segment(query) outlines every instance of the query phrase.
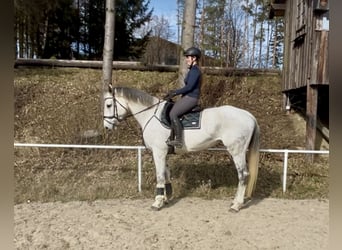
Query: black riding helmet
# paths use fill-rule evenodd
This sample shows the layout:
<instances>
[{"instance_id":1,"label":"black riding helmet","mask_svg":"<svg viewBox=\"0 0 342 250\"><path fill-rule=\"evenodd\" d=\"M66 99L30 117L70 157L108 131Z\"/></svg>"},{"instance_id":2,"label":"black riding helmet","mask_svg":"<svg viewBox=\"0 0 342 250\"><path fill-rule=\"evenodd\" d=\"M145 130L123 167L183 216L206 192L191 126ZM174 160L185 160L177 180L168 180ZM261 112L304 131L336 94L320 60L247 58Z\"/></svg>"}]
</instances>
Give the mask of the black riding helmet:
<instances>
[{"instance_id":1,"label":"black riding helmet","mask_svg":"<svg viewBox=\"0 0 342 250\"><path fill-rule=\"evenodd\" d=\"M195 56L198 60L201 56L201 52L198 48L194 47L190 47L192 48L188 48L184 53L184 56Z\"/></svg>"}]
</instances>

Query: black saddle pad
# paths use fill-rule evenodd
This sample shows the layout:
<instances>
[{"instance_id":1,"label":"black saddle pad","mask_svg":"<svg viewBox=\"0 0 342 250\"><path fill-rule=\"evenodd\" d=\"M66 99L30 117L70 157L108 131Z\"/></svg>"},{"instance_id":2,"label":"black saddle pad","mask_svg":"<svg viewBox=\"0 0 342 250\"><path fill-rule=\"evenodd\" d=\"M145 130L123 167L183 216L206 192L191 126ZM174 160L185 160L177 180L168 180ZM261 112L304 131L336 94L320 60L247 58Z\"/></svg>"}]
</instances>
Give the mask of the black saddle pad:
<instances>
[{"instance_id":1,"label":"black saddle pad","mask_svg":"<svg viewBox=\"0 0 342 250\"><path fill-rule=\"evenodd\" d=\"M189 112L183 115L180 119L184 129L199 129L201 126L201 116L202 112L201 107L197 106ZM161 123L168 128L170 128L171 123L169 115L169 113L175 102L171 101L170 101L166 103L162 112L161 119Z\"/></svg>"}]
</instances>

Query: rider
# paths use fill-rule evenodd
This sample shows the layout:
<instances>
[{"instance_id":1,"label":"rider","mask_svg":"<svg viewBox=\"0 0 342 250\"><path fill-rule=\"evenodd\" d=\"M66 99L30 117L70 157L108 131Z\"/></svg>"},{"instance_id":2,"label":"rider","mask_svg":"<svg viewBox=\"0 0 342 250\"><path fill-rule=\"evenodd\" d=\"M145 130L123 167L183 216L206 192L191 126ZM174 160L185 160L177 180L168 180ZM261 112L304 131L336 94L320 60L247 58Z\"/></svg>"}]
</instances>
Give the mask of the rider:
<instances>
[{"instance_id":1,"label":"rider","mask_svg":"<svg viewBox=\"0 0 342 250\"><path fill-rule=\"evenodd\" d=\"M181 98L176 101L169 114L171 122L171 128L172 130L170 138L165 142L170 146L181 147L183 146L183 142L182 125L180 121L180 117L184 114L189 111L197 105L199 101L200 95L200 91L202 78L202 74L198 64L201 55L201 51L196 47L192 47L187 49L184 53L185 59L189 70L184 80L185 86L181 88L175 90L169 91L165 98L166 99L170 99L175 96L181 95ZM176 137L172 140L173 135Z\"/></svg>"}]
</instances>

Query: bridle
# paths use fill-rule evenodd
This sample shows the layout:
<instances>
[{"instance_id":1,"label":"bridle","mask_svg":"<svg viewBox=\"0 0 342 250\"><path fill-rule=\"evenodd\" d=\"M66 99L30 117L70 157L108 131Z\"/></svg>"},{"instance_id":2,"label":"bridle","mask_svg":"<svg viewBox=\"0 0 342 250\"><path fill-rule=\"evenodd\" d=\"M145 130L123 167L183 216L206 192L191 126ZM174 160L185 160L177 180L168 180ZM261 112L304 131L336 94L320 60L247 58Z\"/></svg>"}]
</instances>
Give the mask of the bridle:
<instances>
[{"instance_id":1,"label":"bridle","mask_svg":"<svg viewBox=\"0 0 342 250\"><path fill-rule=\"evenodd\" d=\"M104 115L103 117L108 123L113 124L115 124L114 123L107 119L113 119L113 118L120 122L124 120L125 119L120 118L118 114L118 108L117 104L118 104L127 111L128 111L114 96L113 94L112 96L111 96L104 98L104 102L105 101L109 99L113 100L113 106L114 112L113 110L113 115L108 116Z\"/></svg>"},{"instance_id":2,"label":"bridle","mask_svg":"<svg viewBox=\"0 0 342 250\"><path fill-rule=\"evenodd\" d=\"M121 122L132 116L142 113L156 106L157 106L155 113L156 113L158 106L158 105L163 101L159 99L158 102L139 111L135 113L131 113L122 103L120 103L115 96L113 92L112 96L104 98L104 101L108 99L112 99L113 101L113 106L114 112L113 110L113 115L109 116L103 116L104 120L110 124L114 125L114 122L112 122L109 120L107 119L115 119L119 122ZM121 118L119 117L118 112L118 105L120 105L123 109L127 111L128 114L125 117Z\"/></svg>"}]
</instances>

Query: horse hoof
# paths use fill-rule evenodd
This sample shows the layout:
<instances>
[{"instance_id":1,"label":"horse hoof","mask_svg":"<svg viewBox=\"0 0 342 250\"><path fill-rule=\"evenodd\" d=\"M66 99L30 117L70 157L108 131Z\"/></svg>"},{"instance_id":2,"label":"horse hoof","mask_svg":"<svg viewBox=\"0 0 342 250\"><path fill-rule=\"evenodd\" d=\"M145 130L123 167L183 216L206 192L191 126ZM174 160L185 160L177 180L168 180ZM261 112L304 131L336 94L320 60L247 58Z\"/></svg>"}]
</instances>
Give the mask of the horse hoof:
<instances>
[{"instance_id":1,"label":"horse hoof","mask_svg":"<svg viewBox=\"0 0 342 250\"><path fill-rule=\"evenodd\" d=\"M237 204L234 204L230 207L229 211L234 213L238 213L240 211L241 205Z\"/></svg>"},{"instance_id":2,"label":"horse hoof","mask_svg":"<svg viewBox=\"0 0 342 250\"><path fill-rule=\"evenodd\" d=\"M240 212L239 211L239 209L233 208L231 207L229 210L229 212L236 213Z\"/></svg>"},{"instance_id":3,"label":"horse hoof","mask_svg":"<svg viewBox=\"0 0 342 250\"><path fill-rule=\"evenodd\" d=\"M163 207L165 203L164 200L164 196L160 195L157 195L155 199L155 201L152 205L151 207L154 211L158 211Z\"/></svg>"},{"instance_id":4,"label":"horse hoof","mask_svg":"<svg viewBox=\"0 0 342 250\"><path fill-rule=\"evenodd\" d=\"M156 207L152 205L151 208L153 211L160 211L161 209L161 207Z\"/></svg>"}]
</instances>

